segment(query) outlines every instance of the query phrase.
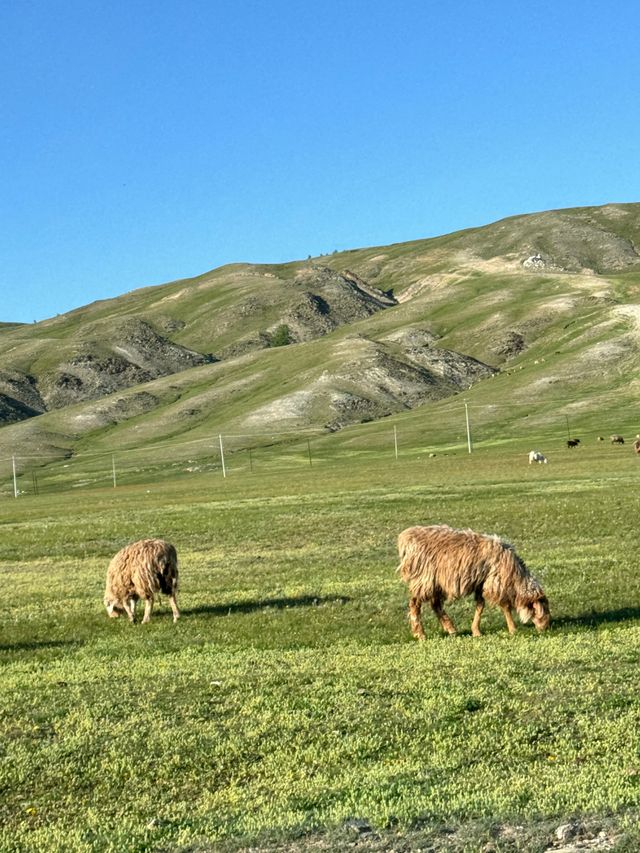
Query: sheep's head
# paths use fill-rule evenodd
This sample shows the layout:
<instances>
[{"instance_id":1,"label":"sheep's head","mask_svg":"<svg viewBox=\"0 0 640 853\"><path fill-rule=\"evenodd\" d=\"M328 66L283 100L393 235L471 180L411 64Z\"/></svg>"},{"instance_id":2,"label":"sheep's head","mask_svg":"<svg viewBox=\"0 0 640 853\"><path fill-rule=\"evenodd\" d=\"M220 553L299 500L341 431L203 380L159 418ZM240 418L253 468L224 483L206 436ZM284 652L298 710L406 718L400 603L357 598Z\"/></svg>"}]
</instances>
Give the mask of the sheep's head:
<instances>
[{"instance_id":1,"label":"sheep's head","mask_svg":"<svg viewBox=\"0 0 640 853\"><path fill-rule=\"evenodd\" d=\"M118 602L105 597L104 604L107 610L108 615L112 618L117 618L120 614L124 612L124 609Z\"/></svg>"},{"instance_id":2,"label":"sheep's head","mask_svg":"<svg viewBox=\"0 0 640 853\"><path fill-rule=\"evenodd\" d=\"M546 629L550 626L550 612L548 599L544 595L538 598L521 604L517 609L520 621L525 624L531 621L539 632Z\"/></svg>"}]
</instances>

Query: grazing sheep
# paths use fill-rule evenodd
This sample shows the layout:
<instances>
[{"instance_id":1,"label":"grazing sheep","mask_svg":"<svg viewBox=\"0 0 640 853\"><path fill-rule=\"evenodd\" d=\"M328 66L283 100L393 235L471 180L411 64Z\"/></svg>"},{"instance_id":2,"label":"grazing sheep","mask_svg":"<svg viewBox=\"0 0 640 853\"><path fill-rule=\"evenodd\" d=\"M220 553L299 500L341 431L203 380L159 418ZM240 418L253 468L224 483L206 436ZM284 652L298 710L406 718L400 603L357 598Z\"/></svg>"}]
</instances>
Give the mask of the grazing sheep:
<instances>
[{"instance_id":1,"label":"grazing sheep","mask_svg":"<svg viewBox=\"0 0 640 853\"><path fill-rule=\"evenodd\" d=\"M576 439L567 439L566 444L567 448L573 448L577 447L580 443L580 439L578 438L574 438Z\"/></svg>"},{"instance_id":2,"label":"grazing sheep","mask_svg":"<svg viewBox=\"0 0 640 853\"><path fill-rule=\"evenodd\" d=\"M637 436L633 444L633 448L636 454L640 454L640 436Z\"/></svg>"},{"instance_id":3,"label":"grazing sheep","mask_svg":"<svg viewBox=\"0 0 640 853\"><path fill-rule=\"evenodd\" d=\"M535 450L531 450L529 454L529 464L532 464L534 462L547 464L547 458L540 452Z\"/></svg>"},{"instance_id":4,"label":"grazing sheep","mask_svg":"<svg viewBox=\"0 0 640 853\"><path fill-rule=\"evenodd\" d=\"M530 573L511 545L495 536L480 534L470 530L457 530L445 525L410 527L398 536L398 548L401 562L397 569L409 588L409 613L412 633L418 640L425 637L420 617L421 605L428 601L446 633L455 634L457 629L443 608L443 602L475 594L476 608L472 626L472 636L480 636L480 620L486 600L502 609L509 631L512 635L516 629L511 610L515 607L522 623L532 620L538 630L545 630L550 623L549 604L541 585Z\"/></svg>"},{"instance_id":5,"label":"grazing sheep","mask_svg":"<svg viewBox=\"0 0 640 853\"><path fill-rule=\"evenodd\" d=\"M141 598L145 601L143 623L149 622L154 602L154 594L161 592L169 597L174 623L180 615L177 605L176 594L178 583L178 570L176 549L172 544L160 539L144 539L124 547L112 559L108 568L104 601L109 616L114 618L125 612L132 623L134 619L136 602Z\"/></svg>"},{"instance_id":6,"label":"grazing sheep","mask_svg":"<svg viewBox=\"0 0 640 853\"><path fill-rule=\"evenodd\" d=\"M610 440L612 444L624 444L624 439L621 435L615 434L614 434L610 436Z\"/></svg>"}]
</instances>

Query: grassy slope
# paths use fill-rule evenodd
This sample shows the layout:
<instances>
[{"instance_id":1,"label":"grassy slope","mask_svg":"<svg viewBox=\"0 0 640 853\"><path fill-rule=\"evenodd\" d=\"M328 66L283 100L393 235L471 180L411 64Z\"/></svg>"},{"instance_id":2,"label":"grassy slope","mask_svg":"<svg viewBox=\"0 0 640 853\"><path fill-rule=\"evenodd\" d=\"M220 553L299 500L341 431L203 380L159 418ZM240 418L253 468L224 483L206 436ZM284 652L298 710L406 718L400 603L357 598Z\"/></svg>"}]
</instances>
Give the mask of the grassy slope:
<instances>
[{"instance_id":1,"label":"grassy slope","mask_svg":"<svg viewBox=\"0 0 640 853\"><path fill-rule=\"evenodd\" d=\"M318 260L336 270L350 269L378 287L409 297L399 305L312 342L274 350L260 351L224 363L195 368L92 402L73 406L0 430L0 471L4 471L12 455L17 454L21 471L68 451L84 454L140 447L136 466L169 464L176 458L206 461L213 453L209 442L168 450L153 446L170 441L196 442L223 433L234 447L257 446L273 440L264 432L322 426L335 416L326 403L318 403L310 414L288 423L250 427L246 418L259 407L314 385L326 370L333 374L348 366L358 345L348 339L357 333L377 341L408 326L429 328L441 336L441 345L506 368L499 377L479 383L466 393L482 440L560 441L565 435L568 417L573 434L637 433L640 429L633 406L638 384L636 321L619 311L620 306L639 306L640 273L605 271L601 274L523 272L520 262L526 252L548 249L585 263L609 257L612 241L640 242L639 205L621 205L614 208L588 208L520 217L434 239L344 252ZM179 343L209 353L274 323L302 286L293 281L303 262L277 266L231 265L192 279L132 292L114 300L99 302L51 320L3 332L0 342L2 365L36 372L50 369L90 338L106 338L114 319L135 314L159 323L169 318L186 324L170 336ZM461 399L455 398L395 416L393 422L430 447L460 442ZM331 455L346 446L384 442L391 426L385 421L315 440L317 453ZM151 411L118 423L107 408L143 390L154 395L159 403ZM505 365L499 342L514 329L525 336L529 349ZM29 455L43 456L29 463L19 460ZM248 299L254 308L243 314ZM95 420L95 411L107 413Z\"/></svg>"},{"instance_id":2,"label":"grassy slope","mask_svg":"<svg viewBox=\"0 0 640 853\"><path fill-rule=\"evenodd\" d=\"M538 822L586 815L634 838L638 804L640 588L635 527L638 462L629 449L598 445L557 455L547 466L528 466L523 455L503 450L419 460L421 447L409 448L394 466L382 455L292 470L198 477L114 490L4 500L0 505L4 588L0 634L3 686L0 696L0 849L39 851L207 849L225 839L334 828L357 816L377 827L395 827L394 838L416 822L452 849L464 827L474 827L465 850L479 850L501 824L531 828L520 850L544 849L552 838L535 830ZM552 603L554 628L540 637L525 627L510 639L497 612L486 612L482 641L468 636L472 602L451 606L463 636L442 638L431 615L425 618L429 641L419 646L409 637L403 588L396 575L395 534L408 524L439 521L499 533L510 538L544 585ZM174 540L181 556L183 620L174 627L164 606L145 628L107 620L100 603L107 559L126 541L154 533ZM498 848L517 849L513 838Z\"/></svg>"}]
</instances>

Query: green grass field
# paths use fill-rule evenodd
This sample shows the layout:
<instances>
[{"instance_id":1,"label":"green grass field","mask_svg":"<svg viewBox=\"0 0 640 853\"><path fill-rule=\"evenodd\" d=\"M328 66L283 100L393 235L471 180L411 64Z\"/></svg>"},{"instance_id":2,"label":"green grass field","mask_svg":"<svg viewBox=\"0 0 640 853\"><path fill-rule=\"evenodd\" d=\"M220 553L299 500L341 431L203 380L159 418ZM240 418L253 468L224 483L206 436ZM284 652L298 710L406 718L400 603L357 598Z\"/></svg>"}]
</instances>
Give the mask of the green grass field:
<instances>
[{"instance_id":1,"label":"green grass field","mask_svg":"<svg viewBox=\"0 0 640 853\"><path fill-rule=\"evenodd\" d=\"M488 448L470 456L462 451L427 459L382 456L222 477L213 473L117 488L3 497L0 503L2 598L0 602L0 848L4 851L195 851L278 844L298 849L370 844L373 849L544 850L553 840L553 827L572 819L609 834L616 849L637 850L640 843L640 564L638 536L640 462L628 447L597 446L559 453L548 466L528 466L522 451ZM425 616L426 641L419 645L409 635L404 587L396 575L395 535L410 524L441 522L501 534L513 542L550 597L554 626L542 636L524 625L510 638L498 611L485 611L482 640L470 637L472 600L449 606L461 635L445 638L431 613ZM101 599L108 560L125 543L152 534L174 541L180 557L182 619L174 627L165 601L147 626L107 619ZM348 836L357 819L372 829L365 838Z\"/></svg>"}]
</instances>

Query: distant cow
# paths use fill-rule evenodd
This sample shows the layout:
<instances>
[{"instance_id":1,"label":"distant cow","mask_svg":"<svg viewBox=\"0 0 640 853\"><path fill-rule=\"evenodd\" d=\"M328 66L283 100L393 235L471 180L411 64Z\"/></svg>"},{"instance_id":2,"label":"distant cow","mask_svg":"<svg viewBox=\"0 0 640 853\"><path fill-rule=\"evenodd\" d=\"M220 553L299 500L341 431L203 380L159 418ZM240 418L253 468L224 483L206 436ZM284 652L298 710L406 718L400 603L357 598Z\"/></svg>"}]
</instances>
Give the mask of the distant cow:
<instances>
[{"instance_id":1,"label":"distant cow","mask_svg":"<svg viewBox=\"0 0 640 853\"><path fill-rule=\"evenodd\" d=\"M624 444L624 439L621 435L615 434L614 434L610 436L610 440L612 444Z\"/></svg>"},{"instance_id":2,"label":"distant cow","mask_svg":"<svg viewBox=\"0 0 640 853\"><path fill-rule=\"evenodd\" d=\"M542 453L536 450L531 450L528 457L529 459L529 464L532 464L533 462L542 463L546 464L548 460Z\"/></svg>"},{"instance_id":3,"label":"distant cow","mask_svg":"<svg viewBox=\"0 0 640 853\"><path fill-rule=\"evenodd\" d=\"M577 447L580 443L580 439L579 438L575 438L573 439L568 439L566 443L567 448L573 448Z\"/></svg>"}]
</instances>

